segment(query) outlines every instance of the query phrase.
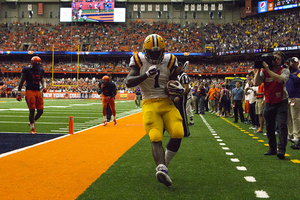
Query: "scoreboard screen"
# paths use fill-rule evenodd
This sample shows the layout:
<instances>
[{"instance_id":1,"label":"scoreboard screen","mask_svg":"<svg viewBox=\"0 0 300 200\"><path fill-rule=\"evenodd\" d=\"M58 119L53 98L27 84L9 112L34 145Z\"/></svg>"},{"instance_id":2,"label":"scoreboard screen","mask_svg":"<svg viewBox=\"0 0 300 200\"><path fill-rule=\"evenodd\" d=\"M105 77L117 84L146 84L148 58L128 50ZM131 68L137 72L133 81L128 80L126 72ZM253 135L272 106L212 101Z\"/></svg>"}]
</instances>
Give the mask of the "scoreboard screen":
<instances>
[{"instance_id":1,"label":"scoreboard screen","mask_svg":"<svg viewBox=\"0 0 300 200\"><path fill-rule=\"evenodd\" d=\"M263 13L273 11L288 9L295 8L299 6L300 6L300 2L299 5L297 0L266 0L264 1L259 1L258 4L258 13Z\"/></svg>"},{"instance_id":2,"label":"scoreboard screen","mask_svg":"<svg viewBox=\"0 0 300 200\"><path fill-rule=\"evenodd\" d=\"M114 0L82 0L80 1L73 1L71 4L71 8L65 8L65 7L60 9L60 21L63 22L125 22L126 18L126 8L115 8L115 4Z\"/></svg>"}]
</instances>

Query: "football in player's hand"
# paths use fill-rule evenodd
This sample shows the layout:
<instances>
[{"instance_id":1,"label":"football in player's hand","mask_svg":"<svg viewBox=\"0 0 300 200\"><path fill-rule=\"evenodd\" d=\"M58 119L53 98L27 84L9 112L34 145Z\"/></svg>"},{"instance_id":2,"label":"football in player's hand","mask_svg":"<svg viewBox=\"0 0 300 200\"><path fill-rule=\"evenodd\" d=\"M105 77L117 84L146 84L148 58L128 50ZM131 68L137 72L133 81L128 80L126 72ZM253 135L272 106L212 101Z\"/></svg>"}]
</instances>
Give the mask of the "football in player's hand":
<instances>
[{"instance_id":1,"label":"football in player's hand","mask_svg":"<svg viewBox=\"0 0 300 200\"><path fill-rule=\"evenodd\" d=\"M173 85L179 86L179 82L175 80L170 80L167 84L168 89L170 86L170 84L175 84ZM171 87L172 87L172 86L171 85Z\"/></svg>"},{"instance_id":2,"label":"football in player's hand","mask_svg":"<svg viewBox=\"0 0 300 200\"><path fill-rule=\"evenodd\" d=\"M185 91L185 90L182 85L181 85L179 81L171 80L167 83L167 90L169 94L174 95L182 95Z\"/></svg>"}]
</instances>

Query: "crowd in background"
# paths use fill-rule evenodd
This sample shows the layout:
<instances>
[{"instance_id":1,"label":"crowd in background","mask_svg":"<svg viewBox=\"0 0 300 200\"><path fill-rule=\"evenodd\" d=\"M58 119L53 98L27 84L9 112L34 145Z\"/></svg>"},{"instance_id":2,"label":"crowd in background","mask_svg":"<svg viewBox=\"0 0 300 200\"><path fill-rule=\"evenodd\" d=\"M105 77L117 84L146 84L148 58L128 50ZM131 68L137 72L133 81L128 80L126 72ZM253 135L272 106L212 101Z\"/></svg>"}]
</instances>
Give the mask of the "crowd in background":
<instances>
[{"instance_id":1,"label":"crowd in background","mask_svg":"<svg viewBox=\"0 0 300 200\"><path fill-rule=\"evenodd\" d=\"M143 22L132 21L129 25L125 24L119 25L114 25L106 23L95 24L93 23L82 26L77 25L71 26L65 26L62 24L54 25L50 24L26 23L15 22L11 24L1 24L0 27L0 50L3 51L52 51L54 47L54 51L82 51L92 51L111 52L115 51L132 52L141 51L144 38L151 33L156 33L161 35L165 40L168 47L165 51L170 52L201 52L201 45L202 39L200 30L193 26L187 26L182 27L178 24L168 24L165 22L155 22L151 24Z\"/></svg>"},{"instance_id":2,"label":"crowd in background","mask_svg":"<svg viewBox=\"0 0 300 200\"><path fill-rule=\"evenodd\" d=\"M187 23L183 25L172 23L162 22L155 22L149 23L136 21L132 21L128 24L119 24L115 25L106 23L89 23L82 25L67 26L63 24L54 25L50 24L28 23L23 23L17 22L5 24L0 24L0 51L16 51L20 50L37 51L52 51L54 46L54 51L79 51L98 51L108 52L117 51L123 51L130 52L141 51L144 38L149 34L156 33L162 36L165 40L167 48L166 52L201 52L203 48L202 43L207 44L212 44L215 52L234 50L242 50L283 46L299 45L298 29L300 28L299 12L291 12L278 15L262 16L242 19L235 23L217 24L211 23L207 23L200 26L194 23Z\"/></svg>"},{"instance_id":3,"label":"crowd in background","mask_svg":"<svg viewBox=\"0 0 300 200\"><path fill-rule=\"evenodd\" d=\"M278 15L274 15L263 17L248 18L245 20L240 20L236 23L218 24L210 23L206 25L204 29L205 34L205 44L214 44L216 52L220 52L225 51L254 49L263 48L270 48L292 46L297 46L300 44L298 32L300 28L300 23L299 12L292 12Z\"/></svg>"},{"instance_id":4,"label":"crowd in background","mask_svg":"<svg viewBox=\"0 0 300 200\"><path fill-rule=\"evenodd\" d=\"M100 79L90 76L90 78L81 78L77 79L74 74L73 78L54 78L53 82L51 78L45 78L48 92L96 92ZM200 82L204 82L209 87L212 83L221 83L221 84L225 83L225 79L219 78L202 78L197 76L191 79L191 86L194 87ZM13 90L8 92L4 90L1 96L4 97L8 95L8 97L13 96L19 83L19 76L14 78L4 78L6 85ZM116 86L119 91L126 91L131 93L134 92L134 88L126 88L125 79L126 75L122 76L113 76L113 80Z\"/></svg>"},{"instance_id":5,"label":"crowd in background","mask_svg":"<svg viewBox=\"0 0 300 200\"><path fill-rule=\"evenodd\" d=\"M115 60L110 60L95 62L90 62L86 61L79 64L79 70L78 67L78 63L68 63L60 62L52 64L51 62L43 62L43 67L46 72L52 72L52 66L55 73L56 72L77 72L78 69L80 73L81 72L89 72L93 73L102 72L121 72L128 73L130 69L129 70L128 63L130 62L125 59L113 59ZM187 73L224 73L243 72L247 72L253 68L254 62L252 61L231 62L221 63L213 63L200 61L198 62L194 62L190 61L190 65L188 69L187 68ZM0 63L0 68L2 72L6 71L13 72L21 72L23 67L30 65L30 62L12 61L4 61Z\"/></svg>"},{"instance_id":6,"label":"crowd in background","mask_svg":"<svg viewBox=\"0 0 300 200\"><path fill-rule=\"evenodd\" d=\"M52 92L75 92L84 93L97 92L98 84L100 80L99 79L94 77L86 78L79 78L77 81L76 75L72 78L54 78L52 82L52 78L45 78L45 80L47 87L47 91ZM17 87L20 81L19 77L14 77L16 78L4 78L4 83L5 81L6 87L10 89L1 91L1 93L0 97L15 97L17 91ZM132 92L133 88L126 88L125 81L125 76L121 77L118 76L113 79L114 83L115 83L118 90L121 91L127 91ZM25 86L24 84L23 90L25 91Z\"/></svg>"},{"instance_id":7,"label":"crowd in background","mask_svg":"<svg viewBox=\"0 0 300 200\"><path fill-rule=\"evenodd\" d=\"M188 23L184 25L162 22L155 22L151 23L132 21L128 24L115 25L107 23L88 23L83 25L67 26L62 24L54 25L50 24L24 23L17 22L9 24L0 24L0 51L6 51L29 50L36 51L52 51L54 46L54 51L77 51L79 46L81 50L98 51L141 51L144 38L151 33L156 33L160 35L165 39L166 47L166 52L201 52L203 46L202 41L206 44L214 44L214 51L240 50L263 47L272 47L298 45L298 30L300 27L299 12L291 12L278 15L248 18L240 20L236 23L224 24L220 24L208 23L203 26ZM51 78L46 78L48 87L52 91L64 90L75 91L94 90L97 81L93 77L93 73L103 72L112 73L116 72L129 73L128 64L129 60L122 58L101 60L97 62L86 59L79 63L79 69L77 63L63 62L58 62L54 63L46 61L42 62L46 73L56 72L65 73L71 72L75 73L80 72L90 73L88 80L82 79L75 83L73 79L56 79L53 81L62 83L54 85L78 85L77 87L53 86ZM199 61L190 61L190 65L186 72L191 74L196 73L212 73L221 74L242 72L246 73L253 69L254 61L237 61L218 63L214 61L209 62L201 60ZM16 72L20 73L23 67L31 65L29 62L15 61L0 61L0 68L2 72ZM11 87L15 87L18 78L5 77ZM122 78L118 78L121 80L116 80L118 89L126 89ZM194 82L201 80L197 77Z\"/></svg>"}]
</instances>

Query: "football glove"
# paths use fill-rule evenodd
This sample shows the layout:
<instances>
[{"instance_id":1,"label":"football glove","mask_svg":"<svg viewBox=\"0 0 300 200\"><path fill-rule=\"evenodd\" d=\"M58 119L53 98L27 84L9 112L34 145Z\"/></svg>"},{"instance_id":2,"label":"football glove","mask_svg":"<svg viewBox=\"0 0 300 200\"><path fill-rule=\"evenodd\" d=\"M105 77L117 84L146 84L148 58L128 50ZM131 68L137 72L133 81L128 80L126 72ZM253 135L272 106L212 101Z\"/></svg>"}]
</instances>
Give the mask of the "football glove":
<instances>
[{"instance_id":1,"label":"football glove","mask_svg":"<svg viewBox=\"0 0 300 200\"><path fill-rule=\"evenodd\" d=\"M169 94L174 95L181 95L185 92L185 88L177 81L176 80L177 84L171 83L169 85L167 89L168 89Z\"/></svg>"},{"instance_id":2,"label":"football glove","mask_svg":"<svg viewBox=\"0 0 300 200\"><path fill-rule=\"evenodd\" d=\"M22 100L21 91L18 91L17 94L17 98L16 96L17 101L21 101Z\"/></svg>"},{"instance_id":3,"label":"football glove","mask_svg":"<svg viewBox=\"0 0 300 200\"><path fill-rule=\"evenodd\" d=\"M45 89L44 87L42 90L43 93L46 93L47 91L46 87Z\"/></svg>"},{"instance_id":4,"label":"football glove","mask_svg":"<svg viewBox=\"0 0 300 200\"><path fill-rule=\"evenodd\" d=\"M157 69L156 65L151 65L153 66L150 66L147 72L146 71L146 75L149 77L152 77L156 75L157 75L158 72Z\"/></svg>"}]
</instances>

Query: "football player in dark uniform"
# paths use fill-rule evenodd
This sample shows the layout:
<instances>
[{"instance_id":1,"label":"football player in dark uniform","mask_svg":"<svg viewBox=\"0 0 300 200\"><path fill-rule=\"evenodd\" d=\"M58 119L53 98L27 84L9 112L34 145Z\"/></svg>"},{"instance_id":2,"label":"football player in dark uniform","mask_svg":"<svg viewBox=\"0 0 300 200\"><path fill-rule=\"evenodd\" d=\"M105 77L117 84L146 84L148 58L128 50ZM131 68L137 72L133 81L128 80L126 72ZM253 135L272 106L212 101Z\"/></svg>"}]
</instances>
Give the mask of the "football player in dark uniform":
<instances>
[{"instance_id":1,"label":"football player in dark uniform","mask_svg":"<svg viewBox=\"0 0 300 200\"><path fill-rule=\"evenodd\" d=\"M29 110L29 123L31 130L31 134L36 134L35 127L34 128L35 121L36 121L40 118L43 113L44 105L42 94L40 90L42 89L42 92L46 92L46 84L44 81L44 70L41 63L41 58L37 56L33 56L31 60L31 66L29 67L24 67L22 70L22 74L20 79L21 79L18 87L17 98L15 98L19 101L23 100L21 94L22 96L21 90L25 81L26 81L26 92L25 99L27 103ZM37 109L37 112L35 116L35 113L35 109ZM40 86L40 82L42 86L41 88Z\"/></svg>"},{"instance_id":2,"label":"football player in dark uniform","mask_svg":"<svg viewBox=\"0 0 300 200\"><path fill-rule=\"evenodd\" d=\"M110 107L108 103L107 105L106 112L106 116L107 122L110 122L111 120L112 112ZM100 96L101 93L101 84L103 83L102 79L101 79L98 84L98 87L97 91ZM112 81L113 83L112 79L112 75L110 74L105 75L108 76L111 82Z\"/></svg>"},{"instance_id":3,"label":"football player in dark uniform","mask_svg":"<svg viewBox=\"0 0 300 200\"><path fill-rule=\"evenodd\" d=\"M101 85L100 83L99 85L99 89L98 94L101 94L102 92L102 100L103 110L104 126L107 125L107 105L108 103L110 107L112 112L114 125L117 125L116 116L115 103L114 98L117 93L117 91L115 83L112 82L108 76L103 76Z\"/></svg>"}]
</instances>

